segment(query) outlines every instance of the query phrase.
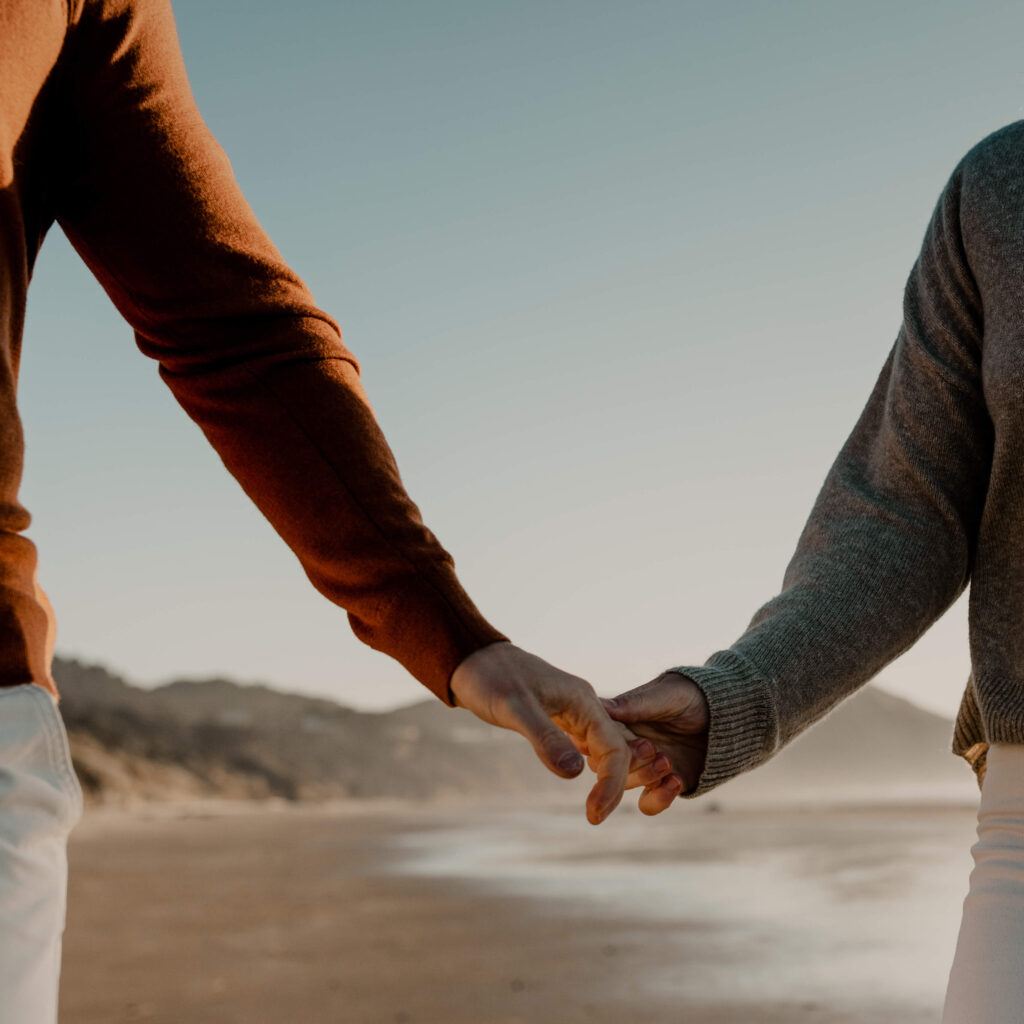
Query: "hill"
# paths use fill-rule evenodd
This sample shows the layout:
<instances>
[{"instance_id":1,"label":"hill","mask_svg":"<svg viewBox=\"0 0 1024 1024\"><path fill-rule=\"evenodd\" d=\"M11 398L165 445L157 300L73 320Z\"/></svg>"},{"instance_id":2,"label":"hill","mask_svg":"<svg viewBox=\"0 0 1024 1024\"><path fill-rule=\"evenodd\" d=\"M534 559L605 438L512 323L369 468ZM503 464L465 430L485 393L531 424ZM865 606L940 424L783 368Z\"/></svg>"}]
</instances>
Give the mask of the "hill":
<instances>
[{"instance_id":1,"label":"hill","mask_svg":"<svg viewBox=\"0 0 1024 1024\"><path fill-rule=\"evenodd\" d=\"M58 657L53 665L76 768L90 802L121 802L209 797L244 799L276 797L291 801L390 797L423 800L454 796L556 797L578 793L582 783L565 783L549 775L520 736L490 727L461 709L449 709L432 699L387 713L365 713L329 701L219 678L174 682L152 689L139 688L101 666ZM968 766L949 752L953 723L870 685L839 706L766 765L724 785L699 804L746 804L976 798L977 789Z\"/></svg>"}]
</instances>

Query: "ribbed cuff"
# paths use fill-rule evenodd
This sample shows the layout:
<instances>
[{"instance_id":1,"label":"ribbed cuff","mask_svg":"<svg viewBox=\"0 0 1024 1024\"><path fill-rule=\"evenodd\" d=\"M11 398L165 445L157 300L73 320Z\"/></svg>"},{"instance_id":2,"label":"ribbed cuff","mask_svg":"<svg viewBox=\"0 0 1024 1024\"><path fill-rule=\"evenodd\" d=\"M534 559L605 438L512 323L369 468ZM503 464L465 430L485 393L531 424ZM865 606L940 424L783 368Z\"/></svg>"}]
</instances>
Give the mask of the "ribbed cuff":
<instances>
[{"instance_id":1,"label":"ribbed cuff","mask_svg":"<svg viewBox=\"0 0 1024 1024\"><path fill-rule=\"evenodd\" d=\"M771 684L758 673L749 662L731 650L714 653L703 666L677 667L667 670L687 676L703 690L709 706L708 748L704 767L695 788L681 795L686 799L703 795L729 779L762 763L777 750L779 732L778 713Z\"/></svg>"},{"instance_id":2,"label":"ribbed cuff","mask_svg":"<svg viewBox=\"0 0 1024 1024\"><path fill-rule=\"evenodd\" d=\"M988 747L976 690L974 676L972 671L965 688L954 724L954 732L951 748L952 752L966 760L974 772L979 789L982 787L985 773Z\"/></svg>"},{"instance_id":3,"label":"ribbed cuff","mask_svg":"<svg viewBox=\"0 0 1024 1024\"><path fill-rule=\"evenodd\" d=\"M973 678L977 720L973 725L974 740L983 738L989 743L1024 744L1024 680L1014 677L992 676L983 675ZM983 736L976 735L979 730Z\"/></svg>"}]
</instances>

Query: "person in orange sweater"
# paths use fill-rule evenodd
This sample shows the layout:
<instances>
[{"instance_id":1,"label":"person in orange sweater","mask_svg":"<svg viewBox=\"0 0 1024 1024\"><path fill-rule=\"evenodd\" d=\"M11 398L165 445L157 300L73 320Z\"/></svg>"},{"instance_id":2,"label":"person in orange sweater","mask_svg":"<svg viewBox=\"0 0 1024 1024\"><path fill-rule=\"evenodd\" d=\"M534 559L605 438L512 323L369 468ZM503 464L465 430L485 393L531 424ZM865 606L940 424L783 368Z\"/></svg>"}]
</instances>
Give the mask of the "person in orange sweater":
<instances>
[{"instance_id":1,"label":"person in orange sweater","mask_svg":"<svg viewBox=\"0 0 1024 1024\"><path fill-rule=\"evenodd\" d=\"M158 363L160 377L300 562L315 588L347 612L353 631L367 644L395 658L440 699L526 736L547 768L567 778L582 771L581 745L597 760L597 779L587 801L588 819L600 823L620 800L632 762L632 780L667 773L668 763L610 719L588 683L515 646L483 617L457 581L452 560L423 522L407 494L335 321L316 306L309 292L267 238L236 183L229 163L192 101L169 0L0 0L0 438L0 1024L46 1024L55 1020L66 885L66 838L81 813L81 793L71 765L51 670L55 630L53 611L36 578L36 548L24 534L31 518L18 499L24 447L15 394L26 298L33 263L49 226L57 222L134 330L138 348Z\"/></svg>"}]
</instances>

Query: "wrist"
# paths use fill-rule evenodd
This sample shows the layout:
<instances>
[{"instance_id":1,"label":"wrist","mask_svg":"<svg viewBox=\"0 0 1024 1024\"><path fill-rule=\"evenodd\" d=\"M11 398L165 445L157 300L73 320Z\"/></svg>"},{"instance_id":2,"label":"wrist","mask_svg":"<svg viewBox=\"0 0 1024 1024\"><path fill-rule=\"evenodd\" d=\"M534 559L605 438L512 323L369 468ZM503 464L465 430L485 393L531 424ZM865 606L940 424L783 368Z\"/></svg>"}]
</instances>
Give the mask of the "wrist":
<instances>
[{"instance_id":1,"label":"wrist","mask_svg":"<svg viewBox=\"0 0 1024 1024\"><path fill-rule=\"evenodd\" d=\"M738 774L748 771L769 759L778 748L780 728L774 684L759 673L749 661L729 649L715 653L704 666L687 666L668 670L688 678L701 691L709 711L707 728L705 761L696 789L685 792L684 797L702 795Z\"/></svg>"},{"instance_id":2,"label":"wrist","mask_svg":"<svg viewBox=\"0 0 1024 1024\"><path fill-rule=\"evenodd\" d=\"M471 652L458 663L452 672L447 684L448 702L451 706L464 708L468 706L464 698L472 684L472 680L494 657L501 657L504 650L513 646L508 640L502 639L484 645Z\"/></svg>"},{"instance_id":3,"label":"wrist","mask_svg":"<svg viewBox=\"0 0 1024 1024\"><path fill-rule=\"evenodd\" d=\"M683 689L676 714L678 718L686 722L687 730L694 734L707 736L710 726L710 707L706 694L698 682L689 675L679 670L669 670L663 674L663 678L675 683Z\"/></svg>"}]
</instances>

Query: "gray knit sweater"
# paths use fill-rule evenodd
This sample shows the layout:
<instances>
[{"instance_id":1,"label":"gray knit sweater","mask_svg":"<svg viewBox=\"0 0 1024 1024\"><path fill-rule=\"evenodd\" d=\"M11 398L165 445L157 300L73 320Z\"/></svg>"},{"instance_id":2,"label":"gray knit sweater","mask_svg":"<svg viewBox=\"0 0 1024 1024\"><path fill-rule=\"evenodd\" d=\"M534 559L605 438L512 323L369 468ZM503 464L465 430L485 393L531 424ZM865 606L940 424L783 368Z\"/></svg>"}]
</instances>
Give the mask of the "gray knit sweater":
<instances>
[{"instance_id":1,"label":"gray knit sweater","mask_svg":"<svg viewBox=\"0 0 1024 1024\"><path fill-rule=\"evenodd\" d=\"M781 592L758 611L741 638L702 665L674 668L700 685L711 707L707 760L697 786L685 795L695 797L768 759L910 647L970 583L970 645L972 670L956 721L952 750L972 765L981 784L988 743L1024 743L1024 120L985 137L962 158L941 194L905 290L902 325L865 408L827 476L785 574Z\"/></svg>"}]
</instances>

